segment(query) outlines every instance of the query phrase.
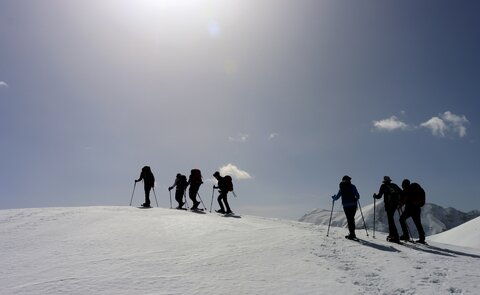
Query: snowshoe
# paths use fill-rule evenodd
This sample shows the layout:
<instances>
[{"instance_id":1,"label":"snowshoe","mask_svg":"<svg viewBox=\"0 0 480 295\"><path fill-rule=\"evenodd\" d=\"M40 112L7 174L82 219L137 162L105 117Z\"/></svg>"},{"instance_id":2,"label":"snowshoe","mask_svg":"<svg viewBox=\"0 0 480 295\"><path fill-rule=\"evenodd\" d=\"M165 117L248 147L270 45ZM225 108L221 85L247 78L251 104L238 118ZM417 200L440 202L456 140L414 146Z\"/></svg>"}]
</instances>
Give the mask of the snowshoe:
<instances>
[{"instance_id":1,"label":"snowshoe","mask_svg":"<svg viewBox=\"0 0 480 295\"><path fill-rule=\"evenodd\" d=\"M191 210L198 210L198 206L200 205L200 202L194 202L193 206L192 206Z\"/></svg>"},{"instance_id":2,"label":"snowshoe","mask_svg":"<svg viewBox=\"0 0 480 295\"><path fill-rule=\"evenodd\" d=\"M354 235L346 235L345 238L351 240L358 241L358 238Z\"/></svg>"},{"instance_id":3,"label":"snowshoe","mask_svg":"<svg viewBox=\"0 0 480 295\"><path fill-rule=\"evenodd\" d=\"M398 244L402 244L400 241L400 239L396 237L392 237L388 236L387 239L388 242L396 243Z\"/></svg>"},{"instance_id":4,"label":"snowshoe","mask_svg":"<svg viewBox=\"0 0 480 295\"><path fill-rule=\"evenodd\" d=\"M416 240L415 243L424 244L424 245L428 245L428 243L424 240Z\"/></svg>"}]
</instances>

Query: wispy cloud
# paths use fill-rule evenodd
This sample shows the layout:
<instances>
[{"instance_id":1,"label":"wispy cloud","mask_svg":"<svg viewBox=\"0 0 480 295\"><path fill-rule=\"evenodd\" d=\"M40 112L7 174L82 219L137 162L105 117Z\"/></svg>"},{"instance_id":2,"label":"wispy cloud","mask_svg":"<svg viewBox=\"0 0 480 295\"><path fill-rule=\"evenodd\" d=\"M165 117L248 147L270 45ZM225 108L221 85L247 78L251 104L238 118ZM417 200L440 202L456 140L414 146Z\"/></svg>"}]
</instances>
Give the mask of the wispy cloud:
<instances>
[{"instance_id":1,"label":"wispy cloud","mask_svg":"<svg viewBox=\"0 0 480 295\"><path fill-rule=\"evenodd\" d=\"M278 137L280 135L277 133L271 133L268 138L270 140L272 140Z\"/></svg>"},{"instance_id":2,"label":"wispy cloud","mask_svg":"<svg viewBox=\"0 0 480 295\"><path fill-rule=\"evenodd\" d=\"M419 126L427 128L431 130L433 135L438 136L444 137L447 130L447 126L443 120L438 117L432 117L432 118L425 122Z\"/></svg>"},{"instance_id":3,"label":"wispy cloud","mask_svg":"<svg viewBox=\"0 0 480 295\"><path fill-rule=\"evenodd\" d=\"M443 137L447 136L450 132L456 134L460 137L464 137L467 133L467 129L465 125L469 123L468 119L463 115L459 116L449 111L447 111L435 117L433 117L419 126L430 129L433 135Z\"/></svg>"},{"instance_id":4,"label":"wispy cloud","mask_svg":"<svg viewBox=\"0 0 480 295\"><path fill-rule=\"evenodd\" d=\"M236 142L246 142L248 140L249 136L248 134L241 133L236 136L229 136L229 141Z\"/></svg>"},{"instance_id":5,"label":"wispy cloud","mask_svg":"<svg viewBox=\"0 0 480 295\"><path fill-rule=\"evenodd\" d=\"M385 119L377 121L372 121L374 128L380 131L388 131L405 130L412 131L417 130L420 128L426 128L430 130L434 136L442 137L446 137L450 135L456 135L462 138L466 136L467 132L467 128L466 126L469 122L465 115L457 115L449 111L448 111L433 117L422 123L420 125L408 124L400 120L395 116Z\"/></svg>"},{"instance_id":6,"label":"wispy cloud","mask_svg":"<svg viewBox=\"0 0 480 295\"><path fill-rule=\"evenodd\" d=\"M0 81L0 88L7 88L8 86L8 84L6 82L2 81Z\"/></svg>"},{"instance_id":7,"label":"wispy cloud","mask_svg":"<svg viewBox=\"0 0 480 295\"><path fill-rule=\"evenodd\" d=\"M229 175L238 180L249 179L253 178L252 177L248 172L240 169L235 165L230 163L218 169L221 175Z\"/></svg>"},{"instance_id":8,"label":"wispy cloud","mask_svg":"<svg viewBox=\"0 0 480 295\"><path fill-rule=\"evenodd\" d=\"M385 131L404 130L408 128L407 124L401 121L395 116L392 116L389 118L377 121L373 121L373 124L374 128L380 131Z\"/></svg>"}]
</instances>

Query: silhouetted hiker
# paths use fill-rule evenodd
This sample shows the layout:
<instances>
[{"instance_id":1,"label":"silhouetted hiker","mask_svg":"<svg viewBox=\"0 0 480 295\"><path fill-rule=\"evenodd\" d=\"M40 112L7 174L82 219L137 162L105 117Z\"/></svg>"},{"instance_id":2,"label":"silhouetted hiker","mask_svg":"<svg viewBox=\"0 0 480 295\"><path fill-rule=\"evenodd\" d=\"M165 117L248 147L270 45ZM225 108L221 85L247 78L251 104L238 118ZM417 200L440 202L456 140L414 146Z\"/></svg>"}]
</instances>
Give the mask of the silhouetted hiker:
<instances>
[{"instance_id":1,"label":"silhouetted hiker","mask_svg":"<svg viewBox=\"0 0 480 295\"><path fill-rule=\"evenodd\" d=\"M422 226L421 219L421 208L425 203L425 192L418 183L410 183L410 180L404 179L402 182L403 191L401 195L400 203L400 207L405 205L404 210L400 217L400 222L402 229L402 235L400 238L401 240L410 241L410 236L406 222L406 221L410 216L412 218L417 229L419 236L419 240L416 242L425 243L425 233Z\"/></svg>"},{"instance_id":2,"label":"silhouetted hiker","mask_svg":"<svg viewBox=\"0 0 480 295\"><path fill-rule=\"evenodd\" d=\"M219 172L217 170L213 175L217 180L218 181L217 186L214 186L214 189L217 188L219 189L219 195L217 199L218 202L220 207L220 210L216 210L216 212L224 214L231 214L232 212L228 203L227 196L228 192L233 190L232 180L230 176L221 177Z\"/></svg>"},{"instance_id":3,"label":"silhouetted hiker","mask_svg":"<svg viewBox=\"0 0 480 295\"><path fill-rule=\"evenodd\" d=\"M187 185L189 185L189 196L193 203L191 209L194 210L198 209L198 205L201 203L197 201L197 196L199 188L203 183L201 173L202 172L198 169L192 169L188 180Z\"/></svg>"},{"instance_id":4,"label":"silhouetted hiker","mask_svg":"<svg viewBox=\"0 0 480 295\"><path fill-rule=\"evenodd\" d=\"M384 176L382 185L380 186L379 193L372 196L376 199L380 199L383 195L384 199L384 203L388 221L389 231L389 236L387 237L387 241L398 243L400 242L398 233L395 225L394 218L395 211L397 210L399 203L400 195L402 191L395 183L393 183L389 176Z\"/></svg>"},{"instance_id":5,"label":"silhouetted hiker","mask_svg":"<svg viewBox=\"0 0 480 295\"><path fill-rule=\"evenodd\" d=\"M139 179L135 180L135 184L136 183L143 180L144 184L145 196L145 202L140 206L146 207L150 207L150 201L149 197L151 189L153 188L155 183L155 179L150 167L145 165L142 169Z\"/></svg>"},{"instance_id":6,"label":"silhouetted hiker","mask_svg":"<svg viewBox=\"0 0 480 295\"><path fill-rule=\"evenodd\" d=\"M357 209L358 200L360 196L356 187L356 186L351 183L351 179L348 175L344 175L341 182L339 185L339 190L337 194L331 197L334 201L338 200L341 196L342 200L342 203L347 220L349 232L349 235L345 236L345 238L350 239L356 239L355 228L355 216Z\"/></svg>"},{"instance_id":7,"label":"silhouetted hiker","mask_svg":"<svg viewBox=\"0 0 480 295\"><path fill-rule=\"evenodd\" d=\"M175 208L178 209L183 209L183 205L184 205L183 199L185 192L187 183L186 176L182 175L183 174L178 173L175 180L174 184L170 187L169 186L169 191L176 187L175 198L179 205Z\"/></svg>"}]
</instances>

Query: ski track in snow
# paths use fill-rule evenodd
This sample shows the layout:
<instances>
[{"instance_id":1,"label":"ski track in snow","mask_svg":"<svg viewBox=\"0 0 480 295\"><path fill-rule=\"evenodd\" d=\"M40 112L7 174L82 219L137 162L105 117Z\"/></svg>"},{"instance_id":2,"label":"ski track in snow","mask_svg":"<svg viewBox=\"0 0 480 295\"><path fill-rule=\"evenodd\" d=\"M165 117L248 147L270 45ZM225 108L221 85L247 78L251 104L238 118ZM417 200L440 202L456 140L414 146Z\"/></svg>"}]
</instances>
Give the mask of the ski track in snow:
<instances>
[{"instance_id":1,"label":"ski track in snow","mask_svg":"<svg viewBox=\"0 0 480 295\"><path fill-rule=\"evenodd\" d=\"M330 227L330 235L326 238L327 227L292 221L249 216L238 218L226 218L217 214L195 214L191 212L156 208L145 210L129 207L81 207L76 208L57 208L0 210L0 294L331 294L464 294L478 294L480 275L478 265L480 258L479 250L434 243L429 246L414 244L399 245L386 242L384 234L377 234L376 239L366 236L364 230L357 230L360 242L345 240L346 229Z\"/></svg>"}]
</instances>

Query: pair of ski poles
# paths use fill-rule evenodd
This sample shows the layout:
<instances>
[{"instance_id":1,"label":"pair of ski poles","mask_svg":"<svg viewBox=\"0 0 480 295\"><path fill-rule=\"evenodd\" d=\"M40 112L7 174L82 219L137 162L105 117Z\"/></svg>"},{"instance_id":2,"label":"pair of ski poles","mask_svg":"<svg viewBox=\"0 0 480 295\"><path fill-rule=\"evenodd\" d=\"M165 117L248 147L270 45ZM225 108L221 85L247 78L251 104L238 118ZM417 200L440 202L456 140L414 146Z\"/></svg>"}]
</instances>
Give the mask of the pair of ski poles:
<instances>
[{"instance_id":1,"label":"pair of ski poles","mask_svg":"<svg viewBox=\"0 0 480 295\"><path fill-rule=\"evenodd\" d=\"M357 200L357 201L361 214L364 225L365 231L366 231L366 235L369 236L367 228L364 217L359 200ZM329 221L327 233L327 238L329 235L329 231L331 223L333 212L335 201L336 200L332 200L332 207Z\"/></svg>"},{"instance_id":2,"label":"pair of ski poles","mask_svg":"<svg viewBox=\"0 0 480 295\"><path fill-rule=\"evenodd\" d=\"M131 198L130 205L131 207L132 203L134 194L136 186L136 182L135 181L134 185ZM152 188L154 195L157 206L158 207L159 207L158 202L155 191L154 187L152 187Z\"/></svg>"},{"instance_id":3,"label":"pair of ski poles","mask_svg":"<svg viewBox=\"0 0 480 295\"><path fill-rule=\"evenodd\" d=\"M207 209L199 193L197 191L197 196L198 196L205 210L207 210ZM172 197L171 192L169 189L170 203L170 209L172 209ZM188 204L186 194L186 192L184 192L185 203L188 210Z\"/></svg>"},{"instance_id":4,"label":"pair of ski poles","mask_svg":"<svg viewBox=\"0 0 480 295\"><path fill-rule=\"evenodd\" d=\"M376 222L376 198L374 198L374 206L373 223L373 238L375 238ZM412 237L407 223L406 226L406 227L409 238L412 239ZM399 208L397 209L400 216L403 214L401 208Z\"/></svg>"},{"instance_id":5,"label":"pair of ski poles","mask_svg":"<svg viewBox=\"0 0 480 295\"><path fill-rule=\"evenodd\" d=\"M211 201L210 212L212 212L213 205L213 201L214 195L215 185L212 189L212 194ZM238 197L237 196L233 190L232 192L234 196L234 197ZM203 205L203 200L202 203Z\"/></svg>"},{"instance_id":6,"label":"pair of ski poles","mask_svg":"<svg viewBox=\"0 0 480 295\"><path fill-rule=\"evenodd\" d=\"M170 209L172 209L172 199L171 190L169 190L170 202ZM184 190L183 198L185 199L186 208L188 209L188 204L185 192Z\"/></svg>"}]
</instances>

